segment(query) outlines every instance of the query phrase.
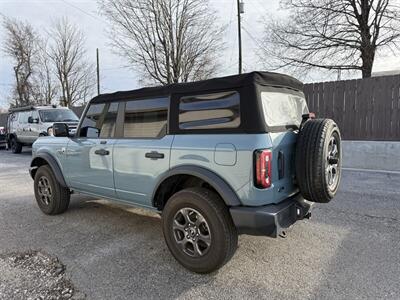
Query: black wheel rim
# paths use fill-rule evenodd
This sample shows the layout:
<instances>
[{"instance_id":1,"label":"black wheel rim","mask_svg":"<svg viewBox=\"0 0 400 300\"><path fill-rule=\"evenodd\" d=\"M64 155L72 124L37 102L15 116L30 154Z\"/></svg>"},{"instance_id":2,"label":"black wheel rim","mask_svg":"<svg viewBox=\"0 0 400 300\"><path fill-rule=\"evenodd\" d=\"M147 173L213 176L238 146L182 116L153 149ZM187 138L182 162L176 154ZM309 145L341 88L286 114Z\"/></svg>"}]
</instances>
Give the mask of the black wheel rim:
<instances>
[{"instance_id":1,"label":"black wheel rim","mask_svg":"<svg viewBox=\"0 0 400 300\"><path fill-rule=\"evenodd\" d=\"M38 185L38 193L40 201L45 205L49 205L51 201L52 195L52 189L49 180L44 176L43 176L39 178Z\"/></svg>"},{"instance_id":2,"label":"black wheel rim","mask_svg":"<svg viewBox=\"0 0 400 300\"><path fill-rule=\"evenodd\" d=\"M340 174L340 144L338 136L335 134L333 134L329 141L327 153L326 165L325 174L326 181L330 190L334 190L337 186L339 180Z\"/></svg>"},{"instance_id":3,"label":"black wheel rim","mask_svg":"<svg viewBox=\"0 0 400 300\"><path fill-rule=\"evenodd\" d=\"M186 207L181 209L175 214L172 225L173 234L175 241L182 252L191 257L202 257L208 252L211 246L211 233L209 225L203 215L195 209Z\"/></svg>"}]
</instances>

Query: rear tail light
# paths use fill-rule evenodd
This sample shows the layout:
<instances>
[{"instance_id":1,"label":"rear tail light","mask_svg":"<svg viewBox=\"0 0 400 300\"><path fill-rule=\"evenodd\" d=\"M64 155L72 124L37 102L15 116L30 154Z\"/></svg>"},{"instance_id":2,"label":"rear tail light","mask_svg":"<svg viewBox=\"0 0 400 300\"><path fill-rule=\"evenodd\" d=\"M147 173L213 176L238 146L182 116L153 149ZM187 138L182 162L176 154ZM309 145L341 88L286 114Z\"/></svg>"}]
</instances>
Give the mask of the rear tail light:
<instances>
[{"instance_id":1,"label":"rear tail light","mask_svg":"<svg viewBox=\"0 0 400 300\"><path fill-rule=\"evenodd\" d=\"M257 150L254 155L255 173L254 179L255 181L255 187L263 189L268 188L271 186L272 160L272 152L269 150Z\"/></svg>"}]
</instances>

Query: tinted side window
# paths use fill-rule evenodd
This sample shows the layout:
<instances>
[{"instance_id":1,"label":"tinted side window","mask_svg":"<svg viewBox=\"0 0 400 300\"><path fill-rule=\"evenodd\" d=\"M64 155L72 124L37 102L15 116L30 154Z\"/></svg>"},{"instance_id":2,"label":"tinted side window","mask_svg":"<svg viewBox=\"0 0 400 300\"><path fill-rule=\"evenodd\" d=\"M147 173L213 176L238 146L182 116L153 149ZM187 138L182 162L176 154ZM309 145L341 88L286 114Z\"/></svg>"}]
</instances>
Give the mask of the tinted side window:
<instances>
[{"instance_id":1,"label":"tinted side window","mask_svg":"<svg viewBox=\"0 0 400 300\"><path fill-rule=\"evenodd\" d=\"M233 91L231 92L224 92L200 95L188 96L180 98L179 105L179 129L210 129L233 128L237 128L240 124L240 97L238 92Z\"/></svg>"},{"instance_id":2,"label":"tinted side window","mask_svg":"<svg viewBox=\"0 0 400 300\"><path fill-rule=\"evenodd\" d=\"M100 134L100 138L107 138L112 137L114 136L116 123L118 108L118 103L111 103L105 116L101 127Z\"/></svg>"},{"instance_id":3,"label":"tinted side window","mask_svg":"<svg viewBox=\"0 0 400 300\"><path fill-rule=\"evenodd\" d=\"M100 132L102 119L102 116L107 105L103 104L92 104L87 111L82 123L80 131L80 136L94 138L98 137Z\"/></svg>"},{"instance_id":4,"label":"tinted side window","mask_svg":"<svg viewBox=\"0 0 400 300\"><path fill-rule=\"evenodd\" d=\"M126 102L124 128L124 137L129 138L159 138L166 134L168 113L169 99L167 98L154 98L156 99L138 100L130 101Z\"/></svg>"}]
</instances>

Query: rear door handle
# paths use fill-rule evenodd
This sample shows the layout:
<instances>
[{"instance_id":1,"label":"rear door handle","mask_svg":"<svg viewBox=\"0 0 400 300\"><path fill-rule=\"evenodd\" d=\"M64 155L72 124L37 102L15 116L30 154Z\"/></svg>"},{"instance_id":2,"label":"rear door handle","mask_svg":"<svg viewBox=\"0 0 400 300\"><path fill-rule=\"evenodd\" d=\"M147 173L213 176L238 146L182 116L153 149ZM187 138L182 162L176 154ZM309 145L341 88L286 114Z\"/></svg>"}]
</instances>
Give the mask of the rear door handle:
<instances>
[{"instance_id":1,"label":"rear door handle","mask_svg":"<svg viewBox=\"0 0 400 300\"><path fill-rule=\"evenodd\" d=\"M154 159L162 159L164 158L164 154L163 153L155 152L157 151L153 151L151 152L145 153L145 157L147 158Z\"/></svg>"},{"instance_id":2,"label":"rear door handle","mask_svg":"<svg viewBox=\"0 0 400 300\"><path fill-rule=\"evenodd\" d=\"M103 149L98 149L100 150L95 150L95 152L93 152L97 155L100 155L105 156L103 155L108 155L111 153L107 150Z\"/></svg>"}]
</instances>

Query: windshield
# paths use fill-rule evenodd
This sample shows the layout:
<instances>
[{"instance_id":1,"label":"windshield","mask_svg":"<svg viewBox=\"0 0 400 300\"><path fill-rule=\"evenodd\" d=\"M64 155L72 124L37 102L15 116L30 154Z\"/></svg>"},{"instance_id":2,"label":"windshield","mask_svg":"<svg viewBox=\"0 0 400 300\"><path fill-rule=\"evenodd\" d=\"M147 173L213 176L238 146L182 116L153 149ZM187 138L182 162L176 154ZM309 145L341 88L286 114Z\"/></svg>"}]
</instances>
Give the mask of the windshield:
<instances>
[{"instance_id":1,"label":"windshield","mask_svg":"<svg viewBox=\"0 0 400 300\"><path fill-rule=\"evenodd\" d=\"M74 112L68 109L51 109L49 110L40 110L39 112L42 122L78 122L79 118L76 116Z\"/></svg>"},{"instance_id":2,"label":"windshield","mask_svg":"<svg viewBox=\"0 0 400 300\"><path fill-rule=\"evenodd\" d=\"M306 101L303 94L300 93L296 94L287 93L283 92L261 92L261 97L263 108L264 115L266 123L270 127L293 126L299 127L301 123L302 119L302 115L308 113L308 109Z\"/></svg>"}]
</instances>

